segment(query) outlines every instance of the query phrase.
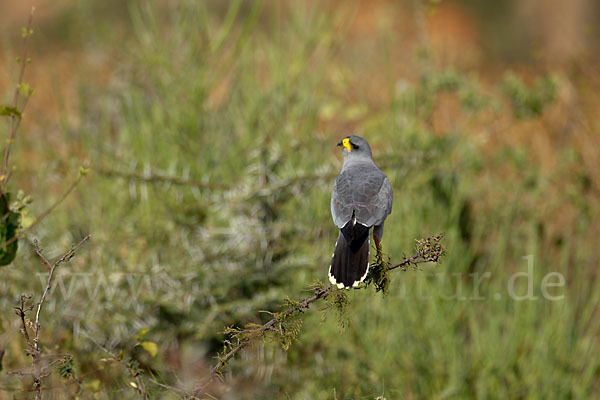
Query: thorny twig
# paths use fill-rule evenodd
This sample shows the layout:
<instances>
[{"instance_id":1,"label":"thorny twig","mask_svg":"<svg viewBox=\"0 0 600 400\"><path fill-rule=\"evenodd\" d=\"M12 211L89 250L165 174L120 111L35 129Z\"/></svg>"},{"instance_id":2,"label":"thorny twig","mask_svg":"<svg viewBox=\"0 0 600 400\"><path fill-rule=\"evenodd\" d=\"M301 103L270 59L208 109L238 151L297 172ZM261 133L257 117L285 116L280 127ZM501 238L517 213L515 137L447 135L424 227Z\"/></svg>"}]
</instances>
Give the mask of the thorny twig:
<instances>
[{"instance_id":1,"label":"thorny twig","mask_svg":"<svg viewBox=\"0 0 600 400\"><path fill-rule=\"evenodd\" d=\"M32 298L23 294L20 299L20 305L15 307L16 313L20 318L22 325L21 332L25 339L28 345L27 354L32 357L32 363L31 372L17 371L11 374L22 376L27 375L31 375L33 379L33 385L35 393L35 399L41 399L42 388L41 385L41 379L49 375L51 367L57 363L65 361L71 355L58 354L43 356L39 345L40 335L40 321L41 313L51 287L55 270L62 264L70 260L74 255L76 250L90 238L90 234L82 239L79 243L73 246L59 258L55 262L51 262L43 255L43 249L39 247L37 240L34 240L34 246L36 255L40 258L42 264L49 270L49 274L44 291L37 306L34 321L31 323L33 331L33 339L28 331L26 319L26 313L33 310L34 305L26 306L27 301ZM60 356L60 360L55 358Z\"/></svg>"}]
</instances>

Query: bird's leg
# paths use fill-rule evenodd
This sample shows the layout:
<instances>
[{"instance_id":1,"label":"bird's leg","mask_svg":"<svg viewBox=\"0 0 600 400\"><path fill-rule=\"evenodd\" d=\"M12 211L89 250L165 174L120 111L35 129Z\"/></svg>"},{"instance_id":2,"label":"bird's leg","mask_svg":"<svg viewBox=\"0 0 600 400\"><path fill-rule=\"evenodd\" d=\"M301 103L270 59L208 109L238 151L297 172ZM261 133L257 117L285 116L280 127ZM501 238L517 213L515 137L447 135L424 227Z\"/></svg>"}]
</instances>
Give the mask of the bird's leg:
<instances>
[{"instance_id":1,"label":"bird's leg","mask_svg":"<svg viewBox=\"0 0 600 400\"><path fill-rule=\"evenodd\" d=\"M383 260L381 246L381 242L377 236L375 235L373 235L374 240L376 247L376 259L378 263L382 263Z\"/></svg>"}]
</instances>

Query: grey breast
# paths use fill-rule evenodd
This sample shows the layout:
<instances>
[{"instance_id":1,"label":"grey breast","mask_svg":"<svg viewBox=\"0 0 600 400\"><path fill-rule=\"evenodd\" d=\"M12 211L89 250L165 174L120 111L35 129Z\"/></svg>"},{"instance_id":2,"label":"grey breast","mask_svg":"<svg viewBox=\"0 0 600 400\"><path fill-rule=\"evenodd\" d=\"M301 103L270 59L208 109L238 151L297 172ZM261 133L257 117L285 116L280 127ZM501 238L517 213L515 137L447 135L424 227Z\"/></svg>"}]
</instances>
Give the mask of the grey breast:
<instances>
[{"instance_id":1,"label":"grey breast","mask_svg":"<svg viewBox=\"0 0 600 400\"><path fill-rule=\"evenodd\" d=\"M385 174L372 163L358 163L344 168L336 180L334 185L331 202L331 209L334 222L341 229L352 217L353 211L358 222L367 226L379 225L391 211L392 205L392 188Z\"/></svg>"}]
</instances>

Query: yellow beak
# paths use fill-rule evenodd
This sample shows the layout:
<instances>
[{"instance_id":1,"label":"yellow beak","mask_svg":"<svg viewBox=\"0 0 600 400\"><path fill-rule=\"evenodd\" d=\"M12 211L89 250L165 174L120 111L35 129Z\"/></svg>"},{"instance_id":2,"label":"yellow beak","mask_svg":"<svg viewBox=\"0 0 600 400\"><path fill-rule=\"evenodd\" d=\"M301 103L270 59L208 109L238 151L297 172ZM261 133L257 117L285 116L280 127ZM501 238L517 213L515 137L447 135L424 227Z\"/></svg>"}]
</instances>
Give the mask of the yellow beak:
<instances>
[{"instance_id":1,"label":"yellow beak","mask_svg":"<svg viewBox=\"0 0 600 400\"><path fill-rule=\"evenodd\" d=\"M352 148L350 144L350 141L347 137L340 142L336 145L341 146L342 146L350 152L352 151Z\"/></svg>"}]
</instances>

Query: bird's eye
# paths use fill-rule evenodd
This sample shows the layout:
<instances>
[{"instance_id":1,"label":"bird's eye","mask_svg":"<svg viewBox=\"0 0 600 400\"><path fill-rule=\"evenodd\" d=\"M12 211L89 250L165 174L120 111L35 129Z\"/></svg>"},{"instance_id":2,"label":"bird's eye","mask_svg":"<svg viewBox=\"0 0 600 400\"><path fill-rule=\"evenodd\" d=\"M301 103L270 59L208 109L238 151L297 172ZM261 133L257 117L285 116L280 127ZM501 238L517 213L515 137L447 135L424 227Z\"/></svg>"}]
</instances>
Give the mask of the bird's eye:
<instances>
[{"instance_id":1,"label":"bird's eye","mask_svg":"<svg viewBox=\"0 0 600 400\"><path fill-rule=\"evenodd\" d=\"M352 142L350 142L351 145L354 150L359 149L359 146L356 144Z\"/></svg>"}]
</instances>

